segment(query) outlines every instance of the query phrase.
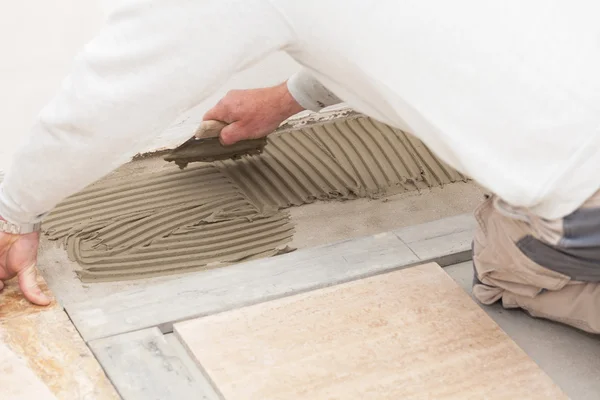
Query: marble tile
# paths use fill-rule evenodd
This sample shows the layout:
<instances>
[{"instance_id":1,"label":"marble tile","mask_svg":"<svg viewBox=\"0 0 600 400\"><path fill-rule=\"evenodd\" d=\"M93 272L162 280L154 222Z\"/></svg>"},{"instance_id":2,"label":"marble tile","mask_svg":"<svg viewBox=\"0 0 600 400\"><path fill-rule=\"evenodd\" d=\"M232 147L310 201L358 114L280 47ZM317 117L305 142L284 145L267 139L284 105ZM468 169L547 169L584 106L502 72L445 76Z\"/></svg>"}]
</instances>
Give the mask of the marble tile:
<instances>
[{"instance_id":1,"label":"marble tile","mask_svg":"<svg viewBox=\"0 0 600 400\"><path fill-rule=\"evenodd\" d=\"M36 376L21 358L20 358L11 350L7 346L0 342L0 391L2 399L19 400L56 400L56 398L45 384L41 380L38 376Z\"/></svg>"},{"instance_id":2,"label":"marble tile","mask_svg":"<svg viewBox=\"0 0 600 400\"><path fill-rule=\"evenodd\" d=\"M23 359L32 372L40 378L58 399L115 399L119 398L100 366L85 343L81 338L64 311L56 306L43 311L5 320L0 322L0 341L7 346L16 354Z\"/></svg>"},{"instance_id":3,"label":"marble tile","mask_svg":"<svg viewBox=\"0 0 600 400\"><path fill-rule=\"evenodd\" d=\"M56 307L57 307L55 299L48 307L37 306L32 304L24 298L18 286L17 279L15 278L5 282L5 287L0 293L0 322L6 320L36 313ZM45 294L54 299L54 298L43 278L40 276L38 280L42 290Z\"/></svg>"},{"instance_id":4,"label":"marble tile","mask_svg":"<svg viewBox=\"0 0 600 400\"><path fill-rule=\"evenodd\" d=\"M177 335L226 400L313 399L519 399L562 399L567 398L554 383L437 264L428 264L368 278L176 324L174 328Z\"/></svg>"},{"instance_id":5,"label":"marble tile","mask_svg":"<svg viewBox=\"0 0 600 400\"><path fill-rule=\"evenodd\" d=\"M95 399L118 399L119 397L107 378L102 369L62 308L54 301L47 307L36 306L28 302L21 294L16 280L10 280L0 294L0 345L10 350L11 354L19 360L19 369L14 372L30 379L37 378L35 387L41 385L46 387L49 393L60 399ZM44 292L53 298L44 280L40 276L39 281ZM41 395L27 398L46 398ZM4 390L0 384L0 391ZM0 398L4 398L1 391Z\"/></svg>"}]
</instances>

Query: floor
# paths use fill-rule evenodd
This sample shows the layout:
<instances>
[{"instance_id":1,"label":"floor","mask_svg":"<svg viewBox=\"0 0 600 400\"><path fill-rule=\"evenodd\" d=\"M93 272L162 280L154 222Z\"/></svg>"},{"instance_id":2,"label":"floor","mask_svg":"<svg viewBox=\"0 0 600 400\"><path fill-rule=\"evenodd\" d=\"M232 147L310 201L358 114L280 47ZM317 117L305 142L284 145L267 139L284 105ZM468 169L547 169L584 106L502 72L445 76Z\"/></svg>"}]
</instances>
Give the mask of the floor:
<instances>
[{"instance_id":1,"label":"floor","mask_svg":"<svg viewBox=\"0 0 600 400\"><path fill-rule=\"evenodd\" d=\"M41 400L51 399L72 400L86 399L115 400L120 398L99 364L63 309L54 300L48 307L41 307L30 304L21 296L16 279L7 282L0 298L2 305L0 309L0 385L3 399L20 400L36 399ZM41 288L47 295L52 296L45 283L40 279Z\"/></svg>"},{"instance_id":2,"label":"floor","mask_svg":"<svg viewBox=\"0 0 600 400\"><path fill-rule=\"evenodd\" d=\"M406 193L376 200L361 199L343 202L319 202L290 210L297 229L291 246L302 248L387 231L472 211L483 196L483 190L471 183L455 183L442 188L436 188L420 192ZM600 372L600 342L598 338L561 325L531 318L522 312L505 310L498 305L483 308L550 376L572 399L595 399L600 391L600 381L596 378ZM63 250L44 239L40 255L39 266L59 302L63 305L85 299L101 298L128 289L142 288L150 283L169 281L170 277L114 283L82 284L72 271L77 267L67 257ZM145 159L128 164L107 179L119 180L125 177L165 167L155 159ZM471 262L450 266L445 269L466 291L470 291L472 269Z\"/></svg>"},{"instance_id":3,"label":"floor","mask_svg":"<svg viewBox=\"0 0 600 400\"><path fill-rule=\"evenodd\" d=\"M471 182L466 183L458 182L442 187L436 187L419 192L409 192L374 200L363 199L341 202L320 202L290 209L292 220L296 225L294 237L291 246L298 248L304 248L396 229L428 222L464 213L469 213L482 201L484 194L483 190Z\"/></svg>"},{"instance_id":4,"label":"floor","mask_svg":"<svg viewBox=\"0 0 600 400\"><path fill-rule=\"evenodd\" d=\"M521 311L505 310L499 305L483 308L511 337L572 399L595 399L600 391L600 382L597 378L600 367L600 342L598 338L555 323L531 318ZM51 274L46 274L49 280L54 280L55 292L58 298L64 301L79 299L86 295L103 296L112 291L117 292L132 287L140 287L140 283L124 283L116 285L95 284L85 289L80 283L77 291L72 291L76 286L76 277L72 279L70 290L65 290L64 280L59 279L56 270ZM469 293L472 279L472 266L471 261L446 267L445 271L462 287ZM63 267L62 277L67 277L66 264L55 257L63 253L59 250L55 252L42 251L42 258L47 262L52 259L54 265Z\"/></svg>"}]
</instances>

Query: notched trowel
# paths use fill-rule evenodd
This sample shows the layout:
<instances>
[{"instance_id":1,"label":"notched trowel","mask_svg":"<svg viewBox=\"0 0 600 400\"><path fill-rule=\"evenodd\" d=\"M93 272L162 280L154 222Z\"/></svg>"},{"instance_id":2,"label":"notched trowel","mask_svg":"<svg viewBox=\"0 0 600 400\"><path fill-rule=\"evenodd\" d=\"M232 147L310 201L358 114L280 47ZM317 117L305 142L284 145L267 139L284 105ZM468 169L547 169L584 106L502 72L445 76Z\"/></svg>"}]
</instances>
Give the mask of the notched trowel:
<instances>
[{"instance_id":1,"label":"notched trowel","mask_svg":"<svg viewBox=\"0 0 600 400\"><path fill-rule=\"evenodd\" d=\"M220 121L211 120L207 121L203 121L195 133L193 137L188 140L164 157L166 161L175 163L182 169L186 167L189 162L210 162L219 160L234 159L238 159L245 155L256 155L261 154L267 142L266 138L246 140L240 141L232 145L226 146L222 145L219 139L220 131L228 125Z\"/></svg>"}]
</instances>

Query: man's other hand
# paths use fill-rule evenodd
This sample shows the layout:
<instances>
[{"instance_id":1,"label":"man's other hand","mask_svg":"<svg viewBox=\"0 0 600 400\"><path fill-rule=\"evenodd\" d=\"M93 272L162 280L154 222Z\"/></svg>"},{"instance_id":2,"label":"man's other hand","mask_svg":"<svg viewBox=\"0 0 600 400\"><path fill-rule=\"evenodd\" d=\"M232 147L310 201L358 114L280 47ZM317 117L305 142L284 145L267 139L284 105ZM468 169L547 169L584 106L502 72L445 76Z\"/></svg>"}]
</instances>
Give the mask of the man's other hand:
<instances>
[{"instance_id":1,"label":"man's other hand","mask_svg":"<svg viewBox=\"0 0 600 400\"><path fill-rule=\"evenodd\" d=\"M286 82L277 86L268 88L241 90L232 90L214 107L204 115L203 120L216 120L230 124L221 131L220 140L225 145L230 145L242 140L254 139L266 136L272 132L285 120L295 114L304 110L289 93Z\"/></svg>"},{"instance_id":2,"label":"man's other hand","mask_svg":"<svg viewBox=\"0 0 600 400\"><path fill-rule=\"evenodd\" d=\"M37 271L36 267L39 242L39 232L37 232L21 235L17 235L0 232L0 290L4 289L4 281L17 276L19 286L25 298L34 304L44 306L49 304L50 300L41 290L37 281ZM2 298L0 295L0 308L2 305Z\"/></svg>"}]
</instances>

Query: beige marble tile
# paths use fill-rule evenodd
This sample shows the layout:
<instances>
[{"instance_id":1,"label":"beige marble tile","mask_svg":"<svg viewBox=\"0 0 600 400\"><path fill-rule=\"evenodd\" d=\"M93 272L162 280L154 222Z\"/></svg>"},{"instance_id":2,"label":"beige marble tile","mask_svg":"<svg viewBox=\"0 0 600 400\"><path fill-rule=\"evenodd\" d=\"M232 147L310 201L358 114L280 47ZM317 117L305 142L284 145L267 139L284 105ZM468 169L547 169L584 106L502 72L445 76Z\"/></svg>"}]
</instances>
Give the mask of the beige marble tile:
<instances>
[{"instance_id":1,"label":"beige marble tile","mask_svg":"<svg viewBox=\"0 0 600 400\"><path fill-rule=\"evenodd\" d=\"M484 399L560 399L566 397L550 379L470 298L438 265L428 264L252 306L216 315L175 324L175 331L227 400L248 399Z\"/></svg>"},{"instance_id":2,"label":"beige marble tile","mask_svg":"<svg viewBox=\"0 0 600 400\"><path fill-rule=\"evenodd\" d=\"M31 370L22 359L21 359L11 350L7 346L0 342L0 388L1 398L13 400L56 400L56 398L45 384Z\"/></svg>"},{"instance_id":3,"label":"beige marble tile","mask_svg":"<svg viewBox=\"0 0 600 400\"><path fill-rule=\"evenodd\" d=\"M34 306L21 296L15 281L11 281L0 294L0 346L9 350L13 358L19 359L18 368L11 373L29 380L35 379L34 387L43 386L58 399L89 400L119 399L119 397L91 352L78 333L66 314L56 302L47 307ZM30 399L43 399L47 397L40 396L24 397ZM40 279L45 292L51 296L44 282ZM0 398L3 398L3 389L0 384Z\"/></svg>"},{"instance_id":4,"label":"beige marble tile","mask_svg":"<svg viewBox=\"0 0 600 400\"><path fill-rule=\"evenodd\" d=\"M37 306L32 304L22 296L16 278L12 279L12 280L5 282L5 287L0 293L0 322L6 320L40 312L56 306L56 302L54 300L49 306L45 307ZM38 281L43 292L50 297L53 298L52 294L43 278L39 275Z\"/></svg>"},{"instance_id":5,"label":"beige marble tile","mask_svg":"<svg viewBox=\"0 0 600 400\"><path fill-rule=\"evenodd\" d=\"M25 361L27 365L49 388L59 399L117 399L118 397L97 361L87 346L83 341L63 310L56 307L44 311L7 320L0 322L0 341L4 343Z\"/></svg>"}]
</instances>

